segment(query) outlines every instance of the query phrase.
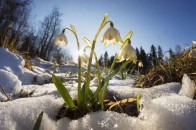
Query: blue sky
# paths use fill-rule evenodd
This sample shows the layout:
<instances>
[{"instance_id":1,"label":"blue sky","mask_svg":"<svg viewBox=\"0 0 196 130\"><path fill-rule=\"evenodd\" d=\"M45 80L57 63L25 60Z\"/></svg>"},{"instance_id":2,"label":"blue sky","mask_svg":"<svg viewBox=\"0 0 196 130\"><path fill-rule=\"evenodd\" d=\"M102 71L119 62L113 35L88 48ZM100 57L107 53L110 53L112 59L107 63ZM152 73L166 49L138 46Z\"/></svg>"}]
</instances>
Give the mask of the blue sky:
<instances>
[{"instance_id":1,"label":"blue sky","mask_svg":"<svg viewBox=\"0 0 196 130\"><path fill-rule=\"evenodd\" d=\"M54 7L58 7L62 15L62 29L65 27L69 27L70 24L74 25L78 33L78 34L82 48L86 45L81 38L86 37L92 41L96 32L102 21L104 14L108 12L109 20L113 21L114 25L120 32L122 39L129 31L133 30L132 45L134 48L142 46L146 51L148 53L152 44L156 46L161 45L164 52L172 48L175 52L175 47L177 44L183 47L187 44L191 44L196 38L196 0L34 0L32 8L31 18L33 22L32 23L39 26L39 21L42 21L46 15L48 15ZM102 54L106 51L108 51L110 57L119 51L119 45L104 47L100 42L101 37L108 26L103 29L98 38L96 46L96 51L98 55ZM69 43L67 46L72 54L76 62L76 42L73 36L70 32L66 33Z\"/></svg>"}]
</instances>

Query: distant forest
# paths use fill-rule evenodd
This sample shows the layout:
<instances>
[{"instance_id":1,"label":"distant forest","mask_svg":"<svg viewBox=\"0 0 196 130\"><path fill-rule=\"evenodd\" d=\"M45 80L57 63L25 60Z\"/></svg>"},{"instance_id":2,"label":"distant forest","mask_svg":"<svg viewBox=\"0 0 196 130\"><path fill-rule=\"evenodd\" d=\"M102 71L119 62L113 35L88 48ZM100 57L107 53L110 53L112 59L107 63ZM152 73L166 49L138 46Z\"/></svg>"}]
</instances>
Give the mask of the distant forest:
<instances>
[{"instance_id":1,"label":"distant forest","mask_svg":"<svg viewBox=\"0 0 196 130\"><path fill-rule=\"evenodd\" d=\"M174 56L182 51L182 49L180 45L176 45L175 52L170 48L169 51L163 52L163 51L160 45L159 45L157 49L154 45L151 45L150 52L151 53L146 53L145 50L144 50L141 45L140 49L136 48L137 62L136 64L132 63L129 63L126 68L127 72L130 73L135 73L135 71L139 71L141 74L145 74L149 71L148 70L159 65L160 64L164 63L162 62L167 62L171 57L175 57ZM99 61L100 66L104 68L110 68L114 59L115 56L113 56L109 57L107 51L105 51L105 53L100 56ZM141 61L143 63L143 67L139 67L138 64ZM115 65L115 69L116 68L122 64L123 63L118 63Z\"/></svg>"},{"instance_id":2,"label":"distant forest","mask_svg":"<svg viewBox=\"0 0 196 130\"><path fill-rule=\"evenodd\" d=\"M35 30L35 25L30 25L29 20L32 4L32 0L0 0L0 47L7 48L12 51L16 51L23 55L23 56L32 58L36 56L41 58L45 60L54 61L60 63L66 61L72 61L72 57L67 52L62 50L61 48L54 44L55 36L61 32L60 28L61 22L61 18L62 14L59 12L58 8L54 8L47 16L46 15L40 25L38 30ZM163 53L161 46L158 46L158 49L152 44L150 53L147 54L141 46L140 49L136 48L137 58L138 56L138 61L142 61L144 66L143 68L138 68L137 63L136 65L131 63L126 68L132 68L133 66L137 69L141 69L141 73L145 73L148 69L168 59L167 57L163 59L164 54ZM106 51L99 59L99 63L101 67L110 68L111 64L114 59L114 56L109 57ZM182 50L179 44L176 48L176 53ZM170 48L169 53L171 57L174 53ZM121 65L120 63L115 66Z\"/></svg>"}]
</instances>

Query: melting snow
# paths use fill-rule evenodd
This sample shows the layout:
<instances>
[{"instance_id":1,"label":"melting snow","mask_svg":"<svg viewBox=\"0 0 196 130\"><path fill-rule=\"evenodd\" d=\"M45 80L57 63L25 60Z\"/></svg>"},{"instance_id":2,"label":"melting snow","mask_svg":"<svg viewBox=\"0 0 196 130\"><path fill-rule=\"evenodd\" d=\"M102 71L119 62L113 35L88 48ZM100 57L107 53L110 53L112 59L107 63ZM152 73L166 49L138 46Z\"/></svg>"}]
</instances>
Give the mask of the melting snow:
<instances>
[{"instance_id":1,"label":"melting snow","mask_svg":"<svg viewBox=\"0 0 196 130\"><path fill-rule=\"evenodd\" d=\"M8 94L15 95L15 98L12 97L13 101L4 102L0 102L0 130L23 130L32 129L38 116L41 111L44 111L44 113L41 125L41 130L99 130L101 129L128 130L132 129L137 130L159 130L157 129L165 130L172 129L185 130L183 129L192 130L196 130L196 100L192 100L192 94L195 89L195 84L185 75L182 81L182 85L179 83L171 83L160 85L145 89L132 87L135 81L133 77L125 80L121 80L117 77L115 77L110 81L108 91L121 98L135 97L139 91L142 97L141 101L142 107L139 117L132 117L114 112L110 111L102 111L89 113L85 116L76 120L71 120L67 118L63 118L57 121L55 117L62 106L64 102L58 93L55 86L51 83L42 85L32 85L32 79L35 75L38 78L36 82L42 84L44 80L48 79L51 75L44 73L47 68L37 67L33 71L33 72L24 68L24 60L19 56L4 49L0 48L0 82ZM72 98L77 96L77 82L64 82L65 86L71 94ZM17 94L22 88L24 93L28 93L33 92L32 97L26 98L17 98ZM95 90L97 86L97 80L96 78L91 81L91 89ZM6 98L0 89L0 100ZM49 63L41 61L47 65Z\"/></svg>"}]
</instances>

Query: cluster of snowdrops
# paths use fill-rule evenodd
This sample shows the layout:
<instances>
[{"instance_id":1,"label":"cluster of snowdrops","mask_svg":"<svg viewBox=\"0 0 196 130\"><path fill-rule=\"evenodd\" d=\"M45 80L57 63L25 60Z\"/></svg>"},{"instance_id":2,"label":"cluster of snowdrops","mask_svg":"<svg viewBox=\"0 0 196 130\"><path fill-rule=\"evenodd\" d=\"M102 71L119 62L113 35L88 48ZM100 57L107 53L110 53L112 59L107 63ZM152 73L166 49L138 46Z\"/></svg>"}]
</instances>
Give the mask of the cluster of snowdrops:
<instances>
[{"instance_id":1,"label":"cluster of snowdrops","mask_svg":"<svg viewBox=\"0 0 196 130\"><path fill-rule=\"evenodd\" d=\"M60 80L54 75L52 77L54 83L58 91L64 100L66 104L66 108L67 107L72 110L79 109L92 109L93 104L99 104L100 108L100 110L104 110L104 105L103 103L105 98L109 80L119 72L126 67L127 64L131 61L136 64L137 58L135 49L131 46L131 41L130 39L133 33L131 30L122 41L119 31L115 28L113 23L112 21L108 21L108 16L106 13L102 22L92 42L88 39L85 36L83 39L87 45L84 50L81 51L80 45L76 31L75 27L71 25L70 24L70 28L66 28L56 37L55 42L57 44L65 45L69 42L68 41L65 35L65 31L68 30L73 33L76 39L79 54L78 59L78 88L77 103L75 103L66 88ZM107 76L103 77L100 68L96 54L95 49L97 38L101 31L108 23L110 26L106 31L103 36L101 40L101 41L104 45L105 46L109 44L115 45L116 43L120 43L121 45L119 51L115 57L111 67ZM90 83L90 77L92 65L92 59L95 58L96 64L95 62L95 67L97 70L98 86L96 90L97 91L92 92L90 88L89 89ZM85 82L82 83L81 78L81 67L84 65L88 66L87 67L87 72L85 78ZM121 61L125 61L120 67L114 70L115 63L118 62L123 62ZM86 48L90 48L90 56L87 56L86 52ZM139 64L142 66L142 63Z\"/></svg>"}]
</instances>

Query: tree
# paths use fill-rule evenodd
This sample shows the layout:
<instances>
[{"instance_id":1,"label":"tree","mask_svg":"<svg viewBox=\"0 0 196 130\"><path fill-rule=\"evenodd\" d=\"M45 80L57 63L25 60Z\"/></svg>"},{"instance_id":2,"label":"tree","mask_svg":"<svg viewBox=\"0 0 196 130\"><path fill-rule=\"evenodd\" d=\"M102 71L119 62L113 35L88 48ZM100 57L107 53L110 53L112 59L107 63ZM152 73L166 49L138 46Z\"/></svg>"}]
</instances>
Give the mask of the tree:
<instances>
[{"instance_id":1,"label":"tree","mask_svg":"<svg viewBox=\"0 0 196 130\"><path fill-rule=\"evenodd\" d=\"M14 49L17 49L19 42L24 34L25 33L27 32L28 28L28 24L27 20L30 12L30 8L31 0L1 0L0 3L0 46L3 47Z\"/></svg>"},{"instance_id":2,"label":"tree","mask_svg":"<svg viewBox=\"0 0 196 130\"><path fill-rule=\"evenodd\" d=\"M177 54L181 53L182 49L183 48L179 45L176 45L175 48L175 53Z\"/></svg>"},{"instance_id":3,"label":"tree","mask_svg":"<svg viewBox=\"0 0 196 130\"><path fill-rule=\"evenodd\" d=\"M103 56L101 55L98 61L100 66L103 67Z\"/></svg>"},{"instance_id":4,"label":"tree","mask_svg":"<svg viewBox=\"0 0 196 130\"><path fill-rule=\"evenodd\" d=\"M140 59L140 53L137 47L136 48L136 53L137 59Z\"/></svg>"},{"instance_id":5,"label":"tree","mask_svg":"<svg viewBox=\"0 0 196 130\"><path fill-rule=\"evenodd\" d=\"M55 45L54 48L55 51L53 51L52 58L51 58L53 62L60 64L65 63L67 61L73 61L73 60L72 56L68 53L68 51L64 49L57 45Z\"/></svg>"},{"instance_id":6,"label":"tree","mask_svg":"<svg viewBox=\"0 0 196 130\"><path fill-rule=\"evenodd\" d=\"M38 56L46 60L49 60L50 56L51 58L52 51L54 48L54 40L55 36L59 33L60 28L60 24L61 20L60 21L61 14L57 8L54 8L50 14L44 18L43 23L42 21L41 26L39 32L39 45L37 49L39 50L37 50L38 52Z\"/></svg>"},{"instance_id":7,"label":"tree","mask_svg":"<svg viewBox=\"0 0 196 130\"><path fill-rule=\"evenodd\" d=\"M23 51L28 52L27 54L29 55L27 56L34 57L36 56L36 43L35 45L37 38L36 34L35 36L35 32L32 28L32 30L29 30L28 34L27 32L25 36L24 35L21 41L21 44L18 49L20 50L18 51Z\"/></svg>"},{"instance_id":8,"label":"tree","mask_svg":"<svg viewBox=\"0 0 196 130\"><path fill-rule=\"evenodd\" d=\"M108 55L107 51L105 51L103 61L104 59L104 67L108 67L108 61L109 63Z\"/></svg>"},{"instance_id":9,"label":"tree","mask_svg":"<svg viewBox=\"0 0 196 130\"><path fill-rule=\"evenodd\" d=\"M114 60L115 56L111 56L109 60L108 66L110 66L111 67Z\"/></svg>"},{"instance_id":10,"label":"tree","mask_svg":"<svg viewBox=\"0 0 196 130\"><path fill-rule=\"evenodd\" d=\"M141 73L144 73L142 74L146 73L147 70L149 66L149 63L147 59L147 55L145 51L142 47L141 45L140 52L140 60L142 61L143 65Z\"/></svg>"},{"instance_id":11,"label":"tree","mask_svg":"<svg viewBox=\"0 0 196 130\"><path fill-rule=\"evenodd\" d=\"M163 59L162 60L163 56L163 52L161 46L158 46L158 59L159 63L161 63Z\"/></svg>"},{"instance_id":12,"label":"tree","mask_svg":"<svg viewBox=\"0 0 196 130\"><path fill-rule=\"evenodd\" d=\"M151 45L151 49L149 59L151 63L152 66L156 66L157 64L157 58L156 49L154 45Z\"/></svg>"}]
</instances>

